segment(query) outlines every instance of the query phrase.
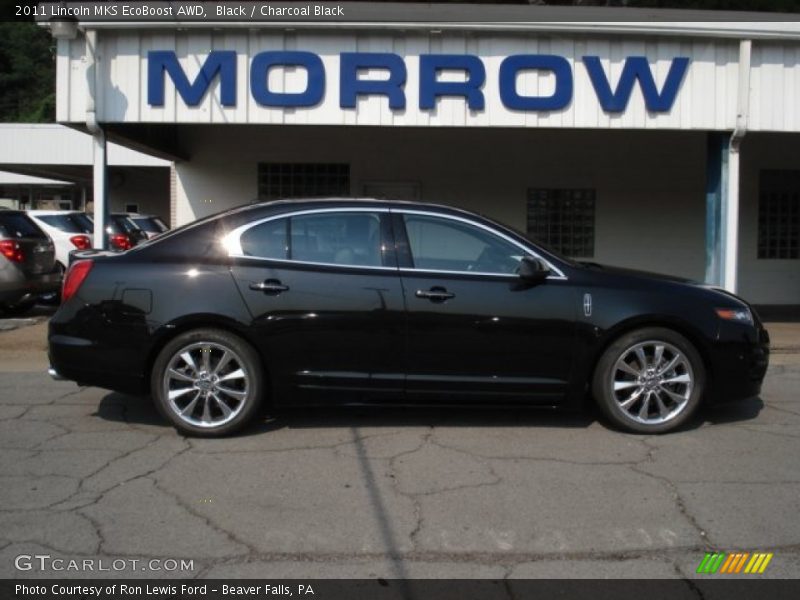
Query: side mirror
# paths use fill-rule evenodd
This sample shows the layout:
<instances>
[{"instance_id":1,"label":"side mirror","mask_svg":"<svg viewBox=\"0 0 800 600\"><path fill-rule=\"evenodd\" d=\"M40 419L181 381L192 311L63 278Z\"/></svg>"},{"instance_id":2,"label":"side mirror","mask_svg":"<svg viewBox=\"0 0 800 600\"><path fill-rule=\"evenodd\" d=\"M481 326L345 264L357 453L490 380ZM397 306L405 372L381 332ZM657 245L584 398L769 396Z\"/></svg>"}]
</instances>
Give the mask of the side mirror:
<instances>
[{"instance_id":1,"label":"side mirror","mask_svg":"<svg viewBox=\"0 0 800 600\"><path fill-rule=\"evenodd\" d=\"M521 279L527 283L539 283L545 280L550 274L550 270L547 264L540 258L525 256L520 262L518 273Z\"/></svg>"}]
</instances>

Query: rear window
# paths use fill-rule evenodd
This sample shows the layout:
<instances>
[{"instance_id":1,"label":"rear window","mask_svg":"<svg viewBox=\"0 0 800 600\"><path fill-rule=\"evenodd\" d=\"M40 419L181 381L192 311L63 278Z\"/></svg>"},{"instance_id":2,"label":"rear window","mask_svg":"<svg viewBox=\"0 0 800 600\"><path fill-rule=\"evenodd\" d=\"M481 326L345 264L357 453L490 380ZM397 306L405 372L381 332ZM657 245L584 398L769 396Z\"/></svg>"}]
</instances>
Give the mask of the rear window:
<instances>
[{"instance_id":1,"label":"rear window","mask_svg":"<svg viewBox=\"0 0 800 600\"><path fill-rule=\"evenodd\" d=\"M168 230L168 228L159 217L131 217L135 224L145 231L151 233L162 233Z\"/></svg>"},{"instance_id":2,"label":"rear window","mask_svg":"<svg viewBox=\"0 0 800 600\"><path fill-rule=\"evenodd\" d=\"M48 237L27 215L20 213L10 213L0 212L0 238L11 239L27 238L48 239Z\"/></svg>"},{"instance_id":3,"label":"rear window","mask_svg":"<svg viewBox=\"0 0 800 600\"><path fill-rule=\"evenodd\" d=\"M69 214L49 215L39 215L38 218L45 223L62 231L68 233L92 233L93 226L90 220L84 215L80 213L73 213Z\"/></svg>"},{"instance_id":4,"label":"rear window","mask_svg":"<svg viewBox=\"0 0 800 600\"><path fill-rule=\"evenodd\" d=\"M127 217L111 215L109 225L115 229L111 233L118 233L122 232L127 233L136 233L140 228Z\"/></svg>"}]
</instances>

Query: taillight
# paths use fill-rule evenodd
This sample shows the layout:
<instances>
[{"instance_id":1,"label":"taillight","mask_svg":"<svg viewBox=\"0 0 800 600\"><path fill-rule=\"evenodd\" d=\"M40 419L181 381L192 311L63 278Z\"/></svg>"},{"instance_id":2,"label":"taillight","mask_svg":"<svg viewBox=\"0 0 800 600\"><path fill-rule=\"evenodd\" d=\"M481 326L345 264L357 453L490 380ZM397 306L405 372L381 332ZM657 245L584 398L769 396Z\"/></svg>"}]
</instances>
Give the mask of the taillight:
<instances>
[{"instance_id":1,"label":"taillight","mask_svg":"<svg viewBox=\"0 0 800 600\"><path fill-rule=\"evenodd\" d=\"M109 238L110 245L113 249L125 251L133 247L129 238L126 234L112 234Z\"/></svg>"},{"instance_id":2,"label":"taillight","mask_svg":"<svg viewBox=\"0 0 800 600\"><path fill-rule=\"evenodd\" d=\"M88 275L93 265L92 260L80 260L73 263L69 268L64 278L61 297L62 303L70 299L78 290Z\"/></svg>"},{"instance_id":3,"label":"taillight","mask_svg":"<svg viewBox=\"0 0 800 600\"><path fill-rule=\"evenodd\" d=\"M0 240L0 252L4 257L13 262L22 263L24 260L24 254L19 243L14 240Z\"/></svg>"},{"instance_id":4,"label":"taillight","mask_svg":"<svg viewBox=\"0 0 800 600\"><path fill-rule=\"evenodd\" d=\"M70 241L77 249L82 250L86 250L91 248L91 242L88 236L84 234L81 234L70 237Z\"/></svg>"}]
</instances>

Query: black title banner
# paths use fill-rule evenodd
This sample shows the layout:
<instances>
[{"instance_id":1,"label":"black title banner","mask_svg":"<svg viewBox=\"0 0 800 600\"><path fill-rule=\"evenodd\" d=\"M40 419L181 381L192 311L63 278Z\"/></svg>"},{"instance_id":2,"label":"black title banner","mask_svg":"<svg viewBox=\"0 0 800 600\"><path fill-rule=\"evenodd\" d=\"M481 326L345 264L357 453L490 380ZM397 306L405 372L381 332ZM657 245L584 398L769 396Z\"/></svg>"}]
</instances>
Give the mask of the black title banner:
<instances>
[{"instance_id":1,"label":"black title banner","mask_svg":"<svg viewBox=\"0 0 800 600\"><path fill-rule=\"evenodd\" d=\"M390 579L288 580L111 580L107 579L35 580L0 580L0 598L40 600L132 600L162 598L185 600L262 599L367 600L520 600L534 598L567 600L585 598L596 600L642 600L696 600L700 598L724 598L728 600L742 600L760 597L772 600L794 600L800 596L799 580L766 580L746 578L709 579L679 580L396 580Z\"/></svg>"},{"instance_id":2,"label":"black title banner","mask_svg":"<svg viewBox=\"0 0 800 600\"><path fill-rule=\"evenodd\" d=\"M796 20L796 16L778 13L682 10L654 10L645 8L545 6L522 3L504 4L387 2L285 1L203 1L108 0L100 1L62 1L40 2L4 0L2 4L2 20L46 21L74 19L84 23L101 22L146 22L217 23L297 22L338 23L423 23L440 24L481 23L498 25L537 22L636 22L679 21L684 22L787 21Z\"/></svg>"}]
</instances>

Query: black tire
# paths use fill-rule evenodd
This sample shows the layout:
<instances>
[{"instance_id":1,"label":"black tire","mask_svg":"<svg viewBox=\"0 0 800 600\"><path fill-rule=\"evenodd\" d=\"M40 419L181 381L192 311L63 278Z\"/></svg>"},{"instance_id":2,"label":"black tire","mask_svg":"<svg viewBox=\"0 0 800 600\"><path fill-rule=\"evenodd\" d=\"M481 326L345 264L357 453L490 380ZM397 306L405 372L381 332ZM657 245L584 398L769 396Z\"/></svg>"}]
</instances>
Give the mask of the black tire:
<instances>
[{"instance_id":1,"label":"black tire","mask_svg":"<svg viewBox=\"0 0 800 600\"><path fill-rule=\"evenodd\" d=\"M218 437L232 434L247 425L258 413L265 387L265 378L259 356L250 344L235 334L219 329L201 328L182 333L165 345L154 362L150 382L153 399L159 411L178 431L187 435L201 437ZM235 414L227 415L223 412L223 402ZM191 363L196 367L193 371L189 362L182 358L188 351ZM227 350L229 362L221 366ZM169 390L179 394L171 400ZM234 393L242 398L241 405L237 402ZM196 405L188 406L196 397ZM180 378L173 376L176 370ZM240 370L244 375L237 377ZM206 416L211 420L206 424ZM209 362L205 363L207 353ZM211 368L205 369L203 363Z\"/></svg>"},{"instance_id":2,"label":"black tire","mask_svg":"<svg viewBox=\"0 0 800 600\"><path fill-rule=\"evenodd\" d=\"M632 331L623 335L609 346L598 361L592 381L592 394L607 419L615 426L628 432L653 434L672 431L684 424L694 413L700 405L706 383L706 370L701 357L691 342L675 331L659 327L649 327ZM638 350L642 351L645 365L638 357ZM676 365L670 370L665 370L674 359ZM661 354L656 358L658 346L662 347Z\"/></svg>"}]
</instances>

